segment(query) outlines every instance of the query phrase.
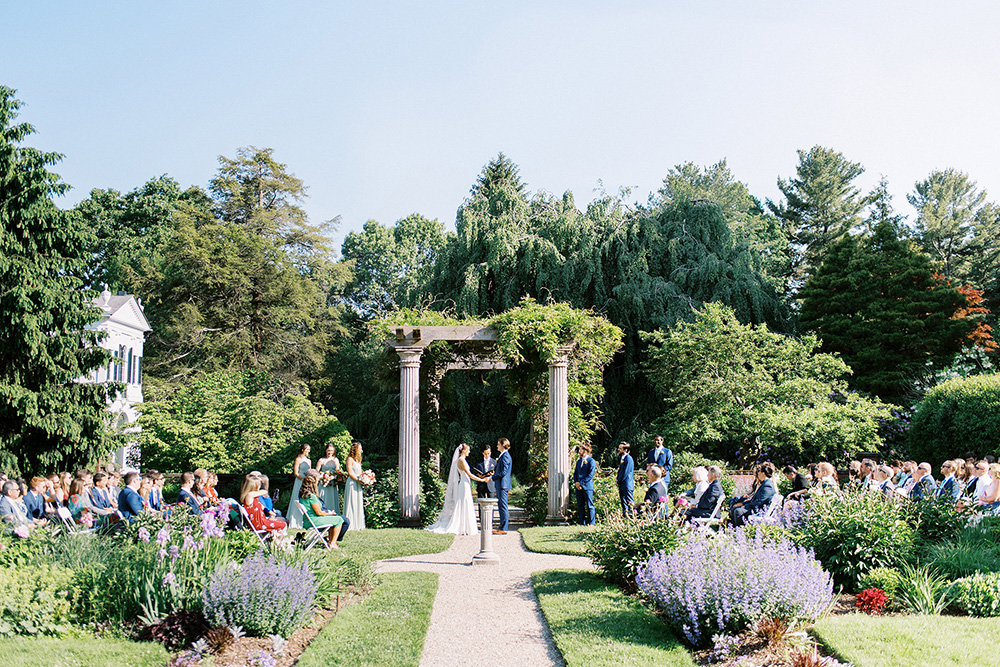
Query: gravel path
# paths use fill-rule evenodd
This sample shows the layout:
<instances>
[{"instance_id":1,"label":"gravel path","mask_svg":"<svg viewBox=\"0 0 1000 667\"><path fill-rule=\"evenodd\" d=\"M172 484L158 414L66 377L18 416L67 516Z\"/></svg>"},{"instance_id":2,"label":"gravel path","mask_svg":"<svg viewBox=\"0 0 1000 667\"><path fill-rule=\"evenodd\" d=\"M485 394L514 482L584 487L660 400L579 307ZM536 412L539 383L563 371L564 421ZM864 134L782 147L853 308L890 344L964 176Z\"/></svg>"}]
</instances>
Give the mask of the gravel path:
<instances>
[{"instance_id":1,"label":"gravel path","mask_svg":"<svg viewBox=\"0 0 1000 667\"><path fill-rule=\"evenodd\" d=\"M439 585L421 660L420 667L511 666L565 665L555 646L530 581L531 572L554 568L594 569L590 559L586 557L532 553L524 548L520 533L512 531L506 535L493 537L493 546L501 561L499 565L470 565L472 557L479 552L480 536L457 536L452 546L444 552L379 561L378 572L395 572L417 570L439 573Z\"/></svg>"}]
</instances>

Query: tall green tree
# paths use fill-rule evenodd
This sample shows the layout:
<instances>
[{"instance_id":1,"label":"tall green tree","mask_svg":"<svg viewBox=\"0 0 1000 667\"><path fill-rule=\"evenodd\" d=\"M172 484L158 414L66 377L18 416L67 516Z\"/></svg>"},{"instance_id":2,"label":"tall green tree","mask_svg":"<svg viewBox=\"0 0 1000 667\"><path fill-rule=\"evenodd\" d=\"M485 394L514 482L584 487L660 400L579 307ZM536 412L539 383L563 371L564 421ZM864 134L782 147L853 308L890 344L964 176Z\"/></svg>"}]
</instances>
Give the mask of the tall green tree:
<instances>
[{"instance_id":1,"label":"tall green tree","mask_svg":"<svg viewBox=\"0 0 1000 667\"><path fill-rule=\"evenodd\" d=\"M817 145L808 151L798 150L799 161L794 179L778 179L778 187L786 200L782 203L768 202L770 210L784 221L794 247L791 264L793 281L800 283L822 263L825 251L861 223L861 214L866 202L854 180L864 172L862 165L847 160L840 152Z\"/></svg>"},{"instance_id":2,"label":"tall green tree","mask_svg":"<svg viewBox=\"0 0 1000 667\"><path fill-rule=\"evenodd\" d=\"M800 322L803 328L820 336L824 352L838 352L854 372L851 386L893 402L912 402L915 387L930 373L949 364L957 352L970 342L968 337L976 327L975 319L955 316L969 305L965 295L934 273L930 258L899 237L892 223L882 221L868 237L846 237L830 249L822 265L801 290Z\"/></svg>"},{"instance_id":3,"label":"tall green tree","mask_svg":"<svg viewBox=\"0 0 1000 667\"><path fill-rule=\"evenodd\" d=\"M643 368L662 400L663 413L657 424L679 447L748 464L763 459L794 461L841 456L844 451L853 453L879 443L878 420L888 416L888 405L847 393L846 378L851 370L835 355L818 353L819 341L815 336L793 337L771 332L766 325L743 325L730 307L710 302L699 309L693 321L681 323L669 330L643 334L650 344Z\"/></svg>"},{"instance_id":4,"label":"tall green tree","mask_svg":"<svg viewBox=\"0 0 1000 667\"><path fill-rule=\"evenodd\" d=\"M412 214L387 227L373 220L366 222L361 232L351 232L346 237L341 249L343 260L352 263L353 279L346 289L345 298L357 312L366 317L379 316L395 309L418 306L420 299L427 294L427 286L432 277L439 254L451 235L445 233L444 225L436 220L429 220L418 214Z\"/></svg>"},{"instance_id":5,"label":"tall green tree","mask_svg":"<svg viewBox=\"0 0 1000 667\"><path fill-rule=\"evenodd\" d=\"M0 85L0 468L16 473L41 473L88 463L107 452L108 443L105 425L108 401L116 389L102 384L77 382L107 362L107 353L98 346L99 334L87 328L100 318L100 311L91 304L97 293L86 288L85 279L95 245L95 235L79 216L57 209L52 199L69 189L48 167L58 162L61 156L20 145L34 130L30 124L16 122L21 104L12 89Z\"/></svg>"},{"instance_id":6,"label":"tall green tree","mask_svg":"<svg viewBox=\"0 0 1000 667\"><path fill-rule=\"evenodd\" d=\"M935 170L924 180L915 184L914 192L906 197L917 212L915 223L917 237L924 251L930 255L943 275L961 281L976 280L976 285L981 287L990 269L982 270L983 261L996 262L1000 241L997 237L997 209L986 201L987 196L966 173L951 168L944 170Z\"/></svg>"}]
</instances>

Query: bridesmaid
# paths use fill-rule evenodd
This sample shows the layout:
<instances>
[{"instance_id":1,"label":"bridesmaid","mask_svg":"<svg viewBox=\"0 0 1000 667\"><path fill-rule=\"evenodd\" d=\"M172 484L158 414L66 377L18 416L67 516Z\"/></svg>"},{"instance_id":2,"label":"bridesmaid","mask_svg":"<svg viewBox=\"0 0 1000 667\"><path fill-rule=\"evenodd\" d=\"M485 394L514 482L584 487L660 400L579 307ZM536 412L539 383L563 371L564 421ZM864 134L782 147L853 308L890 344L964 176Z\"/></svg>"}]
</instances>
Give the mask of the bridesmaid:
<instances>
[{"instance_id":1,"label":"bridesmaid","mask_svg":"<svg viewBox=\"0 0 1000 667\"><path fill-rule=\"evenodd\" d=\"M352 529L361 530L365 529L365 524L363 492L363 485L359 479L363 471L361 462L362 452L362 444L356 441L352 444L346 463L346 471L349 477L346 483L346 487L343 516L349 521Z\"/></svg>"},{"instance_id":2,"label":"bridesmaid","mask_svg":"<svg viewBox=\"0 0 1000 667\"><path fill-rule=\"evenodd\" d=\"M293 528L303 528L302 513L297 502L302 484L308 472L311 468L311 462L309 458L310 448L309 444L302 444L300 451L293 464L293 471L296 478L290 496L290 500L288 509L286 513L288 527Z\"/></svg>"},{"instance_id":3,"label":"bridesmaid","mask_svg":"<svg viewBox=\"0 0 1000 667\"><path fill-rule=\"evenodd\" d=\"M327 509L339 515L343 514L340 500L339 485L335 478L333 481L322 490L322 500ZM321 472L338 473L341 469L340 462L336 455L336 446L333 442L329 442L325 449L324 457L318 460L316 464L317 469Z\"/></svg>"}]
</instances>

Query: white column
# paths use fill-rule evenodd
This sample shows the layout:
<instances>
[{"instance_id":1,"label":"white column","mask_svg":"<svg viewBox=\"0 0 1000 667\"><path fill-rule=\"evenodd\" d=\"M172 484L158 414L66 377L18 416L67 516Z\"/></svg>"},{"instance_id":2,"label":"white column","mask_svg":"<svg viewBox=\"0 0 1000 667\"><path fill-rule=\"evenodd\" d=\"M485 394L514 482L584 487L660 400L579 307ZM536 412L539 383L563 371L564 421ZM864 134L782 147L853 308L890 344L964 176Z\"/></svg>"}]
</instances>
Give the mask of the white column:
<instances>
[{"instance_id":1,"label":"white column","mask_svg":"<svg viewBox=\"0 0 1000 667\"><path fill-rule=\"evenodd\" d=\"M424 348L417 347L397 347L396 351L400 358L399 450L398 459L398 471L400 518L400 525L419 525L420 520L419 507L420 490L419 463L420 439L419 435L420 409L419 382L420 358Z\"/></svg>"},{"instance_id":2,"label":"white column","mask_svg":"<svg viewBox=\"0 0 1000 667\"><path fill-rule=\"evenodd\" d=\"M572 346L560 346L557 350L557 355L549 363L549 416L548 439L548 509L545 525L565 525L567 504L569 499L569 443L567 370L568 372L568 356Z\"/></svg>"}]
</instances>

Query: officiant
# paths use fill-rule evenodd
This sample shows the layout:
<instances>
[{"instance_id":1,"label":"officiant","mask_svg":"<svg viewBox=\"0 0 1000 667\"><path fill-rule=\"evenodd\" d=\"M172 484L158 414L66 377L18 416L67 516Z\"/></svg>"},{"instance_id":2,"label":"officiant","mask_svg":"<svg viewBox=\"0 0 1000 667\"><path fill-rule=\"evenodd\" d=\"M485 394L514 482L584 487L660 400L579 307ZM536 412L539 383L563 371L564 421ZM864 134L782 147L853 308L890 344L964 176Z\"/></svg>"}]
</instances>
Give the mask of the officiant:
<instances>
[{"instance_id":1,"label":"officiant","mask_svg":"<svg viewBox=\"0 0 1000 667\"><path fill-rule=\"evenodd\" d=\"M491 457L492 452L491 447L487 445L482 450L482 455L471 468L477 476L489 478L489 482L477 482L477 497L482 498L496 498L495 483L492 479L492 474L495 470L496 460Z\"/></svg>"}]
</instances>

